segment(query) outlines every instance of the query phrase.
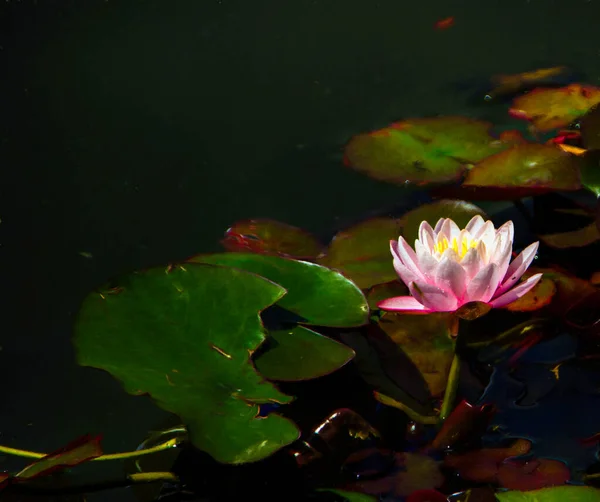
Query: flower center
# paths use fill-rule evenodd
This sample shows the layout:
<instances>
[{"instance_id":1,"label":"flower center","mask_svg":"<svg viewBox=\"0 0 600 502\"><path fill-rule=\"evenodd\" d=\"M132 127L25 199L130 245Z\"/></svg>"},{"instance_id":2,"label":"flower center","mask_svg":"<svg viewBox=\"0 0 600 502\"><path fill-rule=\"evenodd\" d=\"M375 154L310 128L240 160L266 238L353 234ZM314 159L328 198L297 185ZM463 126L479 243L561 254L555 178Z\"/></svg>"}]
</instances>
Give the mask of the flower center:
<instances>
[{"instance_id":1,"label":"flower center","mask_svg":"<svg viewBox=\"0 0 600 502\"><path fill-rule=\"evenodd\" d=\"M478 241L465 236L459 243L456 238L453 238L451 243L445 238L441 239L434 247L434 251L441 254L448 248L453 249L458 255L460 260L462 260L470 248L477 248Z\"/></svg>"}]
</instances>

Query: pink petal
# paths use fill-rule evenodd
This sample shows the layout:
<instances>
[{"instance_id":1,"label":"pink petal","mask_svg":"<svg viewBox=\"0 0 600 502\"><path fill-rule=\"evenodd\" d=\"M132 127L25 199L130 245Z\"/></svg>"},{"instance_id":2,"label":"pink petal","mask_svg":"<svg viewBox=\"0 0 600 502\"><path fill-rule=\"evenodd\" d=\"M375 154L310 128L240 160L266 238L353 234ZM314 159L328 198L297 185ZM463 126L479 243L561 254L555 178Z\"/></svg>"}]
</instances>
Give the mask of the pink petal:
<instances>
[{"instance_id":1,"label":"pink petal","mask_svg":"<svg viewBox=\"0 0 600 502\"><path fill-rule=\"evenodd\" d=\"M480 228L484 225L485 221L481 215L475 215L469 222L464 229L468 230L471 235L472 235L476 232L478 232Z\"/></svg>"},{"instance_id":2,"label":"pink petal","mask_svg":"<svg viewBox=\"0 0 600 502\"><path fill-rule=\"evenodd\" d=\"M428 282L432 283L434 282L435 272L439 263L437 259L432 256L430 251L418 240L415 244L415 249L417 257L419 270L421 271L424 280Z\"/></svg>"},{"instance_id":3,"label":"pink petal","mask_svg":"<svg viewBox=\"0 0 600 502\"><path fill-rule=\"evenodd\" d=\"M437 235L440 231L443 225L446 220L446 218L440 218L436 224L434 228L434 233Z\"/></svg>"},{"instance_id":4,"label":"pink petal","mask_svg":"<svg viewBox=\"0 0 600 502\"><path fill-rule=\"evenodd\" d=\"M461 303L462 300L466 291L467 283L467 274L461 265L454 259L450 257L452 254L457 255L453 250L447 250L453 252L447 254L440 262L435 273L435 282L438 287L448 292L456 298L457 303Z\"/></svg>"},{"instance_id":5,"label":"pink petal","mask_svg":"<svg viewBox=\"0 0 600 502\"><path fill-rule=\"evenodd\" d=\"M460 264L464 268L467 277L467 281L470 281L480 270L484 265L484 263L480 256L479 252L477 248L472 248L467 251Z\"/></svg>"},{"instance_id":6,"label":"pink petal","mask_svg":"<svg viewBox=\"0 0 600 502\"><path fill-rule=\"evenodd\" d=\"M416 275L406 267L402 263L399 259L395 257L393 261L393 265L395 270L399 277L405 285L407 285L414 281L422 279L421 276Z\"/></svg>"},{"instance_id":7,"label":"pink petal","mask_svg":"<svg viewBox=\"0 0 600 502\"><path fill-rule=\"evenodd\" d=\"M496 233L497 235L502 234L504 234L509 241L513 242L514 238L514 226L513 221L509 220L497 229Z\"/></svg>"},{"instance_id":8,"label":"pink petal","mask_svg":"<svg viewBox=\"0 0 600 502\"><path fill-rule=\"evenodd\" d=\"M397 250L399 259L401 260L405 267L409 269L413 274L419 277L423 276L422 272L419 267L417 257L415 251L409 246L404 237L400 237L398 241L398 245Z\"/></svg>"},{"instance_id":9,"label":"pink petal","mask_svg":"<svg viewBox=\"0 0 600 502\"><path fill-rule=\"evenodd\" d=\"M498 296L502 294L512 287L520 278L531 263L534 258L540 242L535 242L530 245L521 252L513 261L509 266L503 279L501 285L494 295Z\"/></svg>"},{"instance_id":10,"label":"pink petal","mask_svg":"<svg viewBox=\"0 0 600 502\"><path fill-rule=\"evenodd\" d=\"M422 304L428 309L434 311L454 311L457 307L457 302L454 296L435 286L428 284L412 282L414 283L409 284L409 289L412 295L418 302Z\"/></svg>"},{"instance_id":11,"label":"pink petal","mask_svg":"<svg viewBox=\"0 0 600 502\"><path fill-rule=\"evenodd\" d=\"M503 307L513 302L524 295L534 287L542 277L543 273L539 273L533 275L525 281L512 289L491 301L491 305L495 308Z\"/></svg>"},{"instance_id":12,"label":"pink petal","mask_svg":"<svg viewBox=\"0 0 600 502\"><path fill-rule=\"evenodd\" d=\"M460 232L460 230L456 223L451 219L447 218L442 225L439 233L444 235L450 243L451 243L454 238L458 239Z\"/></svg>"},{"instance_id":13,"label":"pink petal","mask_svg":"<svg viewBox=\"0 0 600 502\"><path fill-rule=\"evenodd\" d=\"M399 297L394 297L386 299L378 303L377 306L379 309L389 311L419 311L428 312L428 309L418 302L414 297L410 296L401 296Z\"/></svg>"},{"instance_id":14,"label":"pink petal","mask_svg":"<svg viewBox=\"0 0 600 502\"><path fill-rule=\"evenodd\" d=\"M435 237L433 229L427 221L423 221L420 225L419 230L419 239L423 244L427 248L432 252L435 242Z\"/></svg>"},{"instance_id":15,"label":"pink petal","mask_svg":"<svg viewBox=\"0 0 600 502\"><path fill-rule=\"evenodd\" d=\"M464 299L465 304L471 301L480 301L487 302L496 290L500 278L498 274L498 265L491 263L482 268L467 286L467 292Z\"/></svg>"}]
</instances>

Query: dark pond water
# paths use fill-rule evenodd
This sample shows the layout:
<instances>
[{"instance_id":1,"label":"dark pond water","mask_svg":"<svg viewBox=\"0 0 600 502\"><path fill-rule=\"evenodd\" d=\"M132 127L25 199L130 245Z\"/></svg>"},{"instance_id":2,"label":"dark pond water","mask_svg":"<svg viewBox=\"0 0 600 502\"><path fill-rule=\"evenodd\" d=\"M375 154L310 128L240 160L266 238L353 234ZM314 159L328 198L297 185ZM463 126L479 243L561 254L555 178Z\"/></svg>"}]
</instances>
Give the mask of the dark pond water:
<instances>
[{"instance_id":1,"label":"dark pond water","mask_svg":"<svg viewBox=\"0 0 600 502\"><path fill-rule=\"evenodd\" d=\"M115 275L220 249L219 241L230 224L246 218L269 218L299 226L325 239L355 221L427 200L401 187L373 180L342 165L342 147L351 136L404 118L454 114L489 120L502 127L509 121L505 107L485 104L480 94L492 74L522 72L546 66L569 65L593 85L600 81L600 43L597 36L600 3L594 0L419 1L375 0L7 0L0 5L0 129L2 301L0 372L4 393L0 415L0 444L36 451L51 451L85 433L102 434L105 452L133 450L150 432L166 425L170 416L145 397L130 397L108 373L77 366L71 341L74 317L85 294ZM576 428L580 437L597 433L600 410L599 397L576 400L569 384L578 386L577 375L568 376L564 389L543 388L547 374L535 376L536 364L526 367L527 378L538 383L531 402L551 391L552 405L523 419L517 410L505 418L515 437L536 437L539 455L553 457L558 450L570 452L573 470L584 469L594 460L593 448L574 454L565 429ZM491 401L508 401L521 390L499 371L487 392ZM520 232L525 224L509 202L482 203L499 222L513 216ZM89 502L137 500L129 489L89 493ZM329 406L321 394L305 420L308 428L345 401ZM574 350L565 338L545 356L543 347L526 355L535 363ZM106 464L82 471L98 478L122 475L123 466ZM1 468L13 471L23 466L22 458L1 456ZM452 16L454 26L436 31L434 22Z\"/></svg>"}]
</instances>

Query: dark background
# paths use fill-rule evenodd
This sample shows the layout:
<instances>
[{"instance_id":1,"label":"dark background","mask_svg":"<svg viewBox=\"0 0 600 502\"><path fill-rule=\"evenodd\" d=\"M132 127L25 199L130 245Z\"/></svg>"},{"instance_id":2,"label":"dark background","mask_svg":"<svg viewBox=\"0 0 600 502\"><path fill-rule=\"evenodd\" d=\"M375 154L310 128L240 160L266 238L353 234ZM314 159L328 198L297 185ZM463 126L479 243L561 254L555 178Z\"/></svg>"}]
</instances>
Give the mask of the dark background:
<instances>
[{"instance_id":1,"label":"dark background","mask_svg":"<svg viewBox=\"0 0 600 502\"><path fill-rule=\"evenodd\" d=\"M506 122L506 107L477 102L490 75L564 64L584 73L589 84L600 80L599 0L494 0L284 0L9 0L0 2L0 284L4 293L0 305L0 376L4 392L0 412L0 444L39 451L53 450L83 433L103 433L105 451L132 450L166 415L145 398L127 396L108 374L76 366L70 340L74 316L84 295L108 278L127 271L219 249L218 239L235 220L252 217L272 217L326 236L341 225L402 202L405 189L373 181L342 166L341 147L351 135L403 118L439 114L460 114ZM456 25L442 32L432 28L436 20L454 15ZM23 464L20 459L1 457L0 468L13 469ZM89 497L90 501L122 499L108 494Z\"/></svg>"}]
</instances>

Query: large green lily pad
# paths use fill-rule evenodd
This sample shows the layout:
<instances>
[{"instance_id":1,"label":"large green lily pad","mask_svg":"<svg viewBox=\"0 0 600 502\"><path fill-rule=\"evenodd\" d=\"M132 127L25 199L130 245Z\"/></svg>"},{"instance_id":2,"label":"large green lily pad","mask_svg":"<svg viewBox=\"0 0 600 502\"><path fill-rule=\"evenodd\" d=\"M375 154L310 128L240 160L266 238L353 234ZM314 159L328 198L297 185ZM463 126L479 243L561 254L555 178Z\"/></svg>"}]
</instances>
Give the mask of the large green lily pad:
<instances>
[{"instance_id":1,"label":"large green lily pad","mask_svg":"<svg viewBox=\"0 0 600 502\"><path fill-rule=\"evenodd\" d=\"M480 208L472 203L460 200L452 200L444 199L429 204L425 204L415 209L404 214L400 221L402 229L401 234L412 247L418 236L419 225L426 220L430 225L434 226L440 218L450 218L461 228L465 227L472 217L479 215L487 219L485 212Z\"/></svg>"},{"instance_id":2,"label":"large green lily pad","mask_svg":"<svg viewBox=\"0 0 600 502\"><path fill-rule=\"evenodd\" d=\"M535 194L542 191L571 190L577 190L581 188L579 168L581 164L580 158L564 151L555 145L529 144L515 146L505 151L487 158L482 161L470 170L462 186L491 188L500 192L505 190L509 193L513 192L515 188L520 190L519 196Z\"/></svg>"},{"instance_id":3,"label":"large green lily pad","mask_svg":"<svg viewBox=\"0 0 600 502\"><path fill-rule=\"evenodd\" d=\"M191 262L227 266L252 272L268 279L286 288L287 294L277 304L301 317L304 324L334 327L352 327L368 323L369 309L365 297L356 285L339 273L317 264L278 257L244 253L218 253L220 254L198 255L190 259Z\"/></svg>"},{"instance_id":4,"label":"large green lily pad","mask_svg":"<svg viewBox=\"0 0 600 502\"><path fill-rule=\"evenodd\" d=\"M409 183L424 185L444 183L458 180L466 169L471 165L506 148L507 144L492 137L489 133L491 127L489 123L458 116L411 119L395 123L386 128L355 136L345 147L345 164L376 179L402 185Z\"/></svg>"},{"instance_id":5,"label":"large green lily pad","mask_svg":"<svg viewBox=\"0 0 600 502\"><path fill-rule=\"evenodd\" d=\"M287 403L293 400L257 373L249 357L266 340L259 313L282 298L285 293L284 288L262 277L237 269L190 263L185 265L151 269L123 277L116 287L89 294L83 303L76 322L74 340L79 364L106 370L122 382L127 392L136 395L149 394L160 407L178 415L188 428L192 443L221 462L240 463L260 460L297 439L299 432L294 423L274 413L257 419L260 403Z\"/></svg>"},{"instance_id":6,"label":"large green lily pad","mask_svg":"<svg viewBox=\"0 0 600 502\"><path fill-rule=\"evenodd\" d=\"M401 225L399 219L385 218L373 218L360 223L336 234L325 253L318 258L318 263L322 265L339 271L349 278L363 290L377 284L392 281L398 277L394 269L389 244L390 240L397 239L401 230Z\"/></svg>"},{"instance_id":7,"label":"large green lily pad","mask_svg":"<svg viewBox=\"0 0 600 502\"><path fill-rule=\"evenodd\" d=\"M236 222L226 232L224 238L221 242L228 251L245 252L274 255L291 258L307 260L313 260L321 251L323 246L316 237L304 230L278 221L265 219L255 219Z\"/></svg>"},{"instance_id":8,"label":"large green lily pad","mask_svg":"<svg viewBox=\"0 0 600 502\"><path fill-rule=\"evenodd\" d=\"M499 502L592 502L596 502L600 501L600 490L592 487L584 486L558 486L523 492L517 491L497 492L496 496Z\"/></svg>"},{"instance_id":9,"label":"large green lily pad","mask_svg":"<svg viewBox=\"0 0 600 502\"><path fill-rule=\"evenodd\" d=\"M340 368L354 357L354 351L349 347L334 340L302 326L296 326L289 329L269 330L269 348L254 359L255 365L262 375L271 380L288 381L295 381L311 379L326 375Z\"/></svg>"},{"instance_id":10,"label":"large green lily pad","mask_svg":"<svg viewBox=\"0 0 600 502\"><path fill-rule=\"evenodd\" d=\"M600 103L600 88L588 85L573 84L560 88L539 88L516 98L513 102L509 112L511 116L528 120L538 131L549 131L553 129L566 126L585 114L594 106Z\"/></svg>"}]
</instances>

